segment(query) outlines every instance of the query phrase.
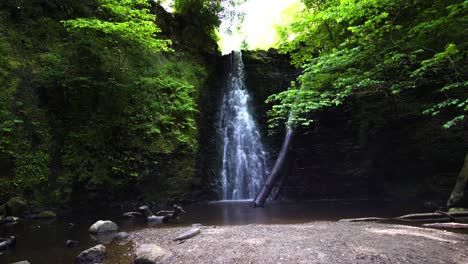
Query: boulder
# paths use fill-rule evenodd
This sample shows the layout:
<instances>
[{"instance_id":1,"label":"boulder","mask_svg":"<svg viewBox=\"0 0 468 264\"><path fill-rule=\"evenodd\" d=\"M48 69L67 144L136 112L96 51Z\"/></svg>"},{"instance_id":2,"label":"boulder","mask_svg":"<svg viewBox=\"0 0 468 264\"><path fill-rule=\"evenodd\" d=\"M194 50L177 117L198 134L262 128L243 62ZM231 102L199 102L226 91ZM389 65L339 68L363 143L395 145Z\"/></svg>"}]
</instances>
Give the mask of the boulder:
<instances>
[{"instance_id":1,"label":"boulder","mask_svg":"<svg viewBox=\"0 0 468 264\"><path fill-rule=\"evenodd\" d=\"M26 260L21 261L12 263L10 264L30 264L30 262Z\"/></svg>"},{"instance_id":2,"label":"boulder","mask_svg":"<svg viewBox=\"0 0 468 264\"><path fill-rule=\"evenodd\" d=\"M104 245L100 244L98 245L93 247L86 250L82 252L76 257L75 262L77 264L90 264L101 263L106 256L107 255L106 248Z\"/></svg>"},{"instance_id":3,"label":"boulder","mask_svg":"<svg viewBox=\"0 0 468 264\"><path fill-rule=\"evenodd\" d=\"M100 220L95 223L89 228L89 232L95 234L111 232L114 232L118 230L118 225L113 222L108 220L102 221L104 220Z\"/></svg>"},{"instance_id":4,"label":"boulder","mask_svg":"<svg viewBox=\"0 0 468 264\"><path fill-rule=\"evenodd\" d=\"M14 197L9 200L3 205L4 209L4 215L7 216L23 216L26 211L28 207L25 201L18 197Z\"/></svg>"},{"instance_id":5,"label":"boulder","mask_svg":"<svg viewBox=\"0 0 468 264\"><path fill-rule=\"evenodd\" d=\"M126 232L120 232L115 236L114 241L119 245L124 245L129 242L130 234Z\"/></svg>"},{"instance_id":6,"label":"boulder","mask_svg":"<svg viewBox=\"0 0 468 264\"><path fill-rule=\"evenodd\" d=\"M171 252L167 250L162 248L155 244L142 244L137 248L135 253L134 264L154 264L165 263L172 256Z\"/></svg>"}]
</instances>

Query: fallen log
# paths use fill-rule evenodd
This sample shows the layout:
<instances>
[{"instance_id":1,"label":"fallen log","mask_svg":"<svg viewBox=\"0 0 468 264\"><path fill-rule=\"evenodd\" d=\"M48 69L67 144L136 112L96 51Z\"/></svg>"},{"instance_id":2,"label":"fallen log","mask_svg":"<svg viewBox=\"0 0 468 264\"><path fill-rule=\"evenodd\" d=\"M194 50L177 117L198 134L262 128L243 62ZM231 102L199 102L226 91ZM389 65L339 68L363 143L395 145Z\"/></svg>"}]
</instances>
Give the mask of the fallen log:
<instances>
[{"instance_id":1,"label":"fallen log","mask_svg":"<svg viewBox=\"0 0 468 264\"><path fill-rule=\"evenodd\" d=\"M374 222L379 221L392 220L387 218L373 217L367 217L365 218L358 218L344 219L340 219L339 222Z\"/></svg>"},{"instance_id":2,"label":"fallen log","mask_svg":"<svg viewBox=\"0 0 468 264\"><path fill-rule=\"evenodd\" d=\"M468 229L468 224L459 223L455 223L451 222L453 223L437 223L423 224L424 227L439 228L445 228L462 229Z\"/></svg>"},{"instance_id":3,"label":"fallen log","mask_svg":"<svg viewBox=\"0 0 468 264\"><path fill-rule=\"evenodd\" d=\"M188 239L193 237L199 234L200 234L200 228L193 228L177 236L174 240L175 241L179 241Z\"/></svg>"},{"instance_id":4,"label":"fallen log","mask_svg":"<svg viewBox=\"0 0 468 264\"><path fill-rule=\"evenodd\" d=\"M458 212L448 213L444 212L442 215L441 212L433 213L429 213L409 214L394 218L395 220L408 221L434 221L441 220L450 221L452 217L452 219L463 220L468 219L468 211L463 211L465 212Z\"/></svg>"},{"instance_id":5,"label":"fallen log","mask_svg":"<svg viewBox=\"0 0 468 264\"><path fill-rule=\"evenodd\" d=\"M265 183L254 199L254 207L263 207L267 199L270 195L275 185L280 178L283 167L284 161L288 151L290 143L292 139L293 135L293 129L288 128L286 133L285 138L278 157L274 165L272 170Z\"/></svg>"},{"instance_id":6,"label":"fallen log","mask_svg":"<svg viewBox=\"0 0 468 264\"><path fill-rule=\"evenodd\" d=\"M468 211L460 212L452 212L454 213L447 212L437 211L434 213L426 213L410 214L401 216L394 218L367 217L363 218L340 219L339 222L370 222L383 221L396 220L403 221L424 222L447 221L457 222L464 221L468 221Z\"/></svg>"}]
</instances>

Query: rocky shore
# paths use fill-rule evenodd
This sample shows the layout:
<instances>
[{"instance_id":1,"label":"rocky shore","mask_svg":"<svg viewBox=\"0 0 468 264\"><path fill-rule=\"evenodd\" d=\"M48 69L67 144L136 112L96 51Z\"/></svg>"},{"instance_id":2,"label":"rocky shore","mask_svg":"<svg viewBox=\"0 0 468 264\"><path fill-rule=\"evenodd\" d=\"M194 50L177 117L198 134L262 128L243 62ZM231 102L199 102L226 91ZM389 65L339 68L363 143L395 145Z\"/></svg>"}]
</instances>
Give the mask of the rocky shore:
<instances>
[{"instance_id":1,"label":"rocky shore","mask_svg":"<svg viewBox=\"0 0 468 264\"><path fill-rule=\"evenodd\" d=\"M466 264L468 260L468 235L449 232L441 230L389 224L369 223L320 222L286 225L258 225L207 227L202 227L199 235L182 242L172 240L190 228L153 228L141 230L130 234L136 248L142 245L152 244L157 245L171 254L164 259L164 263L358 263L362 264L373 263L434 263Z\"/></svg>"}]
</instances>

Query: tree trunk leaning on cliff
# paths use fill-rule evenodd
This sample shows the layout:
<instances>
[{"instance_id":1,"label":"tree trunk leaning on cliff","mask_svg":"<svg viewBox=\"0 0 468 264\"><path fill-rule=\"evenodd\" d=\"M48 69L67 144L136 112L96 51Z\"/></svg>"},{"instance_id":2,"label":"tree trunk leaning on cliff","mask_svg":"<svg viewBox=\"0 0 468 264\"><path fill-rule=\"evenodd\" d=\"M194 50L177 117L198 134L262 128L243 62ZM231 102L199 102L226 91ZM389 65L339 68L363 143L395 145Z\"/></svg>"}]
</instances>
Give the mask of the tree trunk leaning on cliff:
<instances>
[{"instance_id":1,"label":"tree trunk leaning on cliff","mask_svg":"<svg viewBox=\"0 0 468 264\"><path fill-rule=\"evenodd\" d=\"M263 207L266 201L273 189L278 180L281 172L284 166L283 167L284 162L291 140L293 136L293 130L290 128L288 128L285 138L278 157L272 170L266 182L260 191L257 195L254 200L254 207Z\"/></svg>"},{"instance_id":2,"label":"tree trunk leaning on cliff","mask_svg":"<svg viewBox=\"0 0 468 264\"><path fill-rule=\"evenodd\" d=\"M451 208L452 207L464 207L461 203L465 200L464 197L466 195L464 192L466 188L466 185L468 181L468 152L465 158L464 164L458 176L455 187L454 188L447 203L447 207Z\"/></svg>"}]
</instances>

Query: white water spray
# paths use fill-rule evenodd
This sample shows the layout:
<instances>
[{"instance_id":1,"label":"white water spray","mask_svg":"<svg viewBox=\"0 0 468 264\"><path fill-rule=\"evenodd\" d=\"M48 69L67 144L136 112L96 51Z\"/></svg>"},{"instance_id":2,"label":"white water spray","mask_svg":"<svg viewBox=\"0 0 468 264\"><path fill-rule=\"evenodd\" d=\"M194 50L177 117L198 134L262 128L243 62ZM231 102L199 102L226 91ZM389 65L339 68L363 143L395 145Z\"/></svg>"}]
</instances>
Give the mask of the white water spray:
<instances>
[{"instance_id":1,"label":"white water spray","mask_svg":"<svg viewBox=\"0 0 468 264\"><path fill-rule=\"evenodd\" d=\"M232 65L224 93L218 127L218 132L223 141L223 155L221 177L223 192L223 200L253 199L256 194L260 189L264 181L265 175L268 175L266 153L262 144L258 128L249 110L249 95L245 85L244 67L241 52L236 51L232 53Z\"/></svg>"}]
</instances>

